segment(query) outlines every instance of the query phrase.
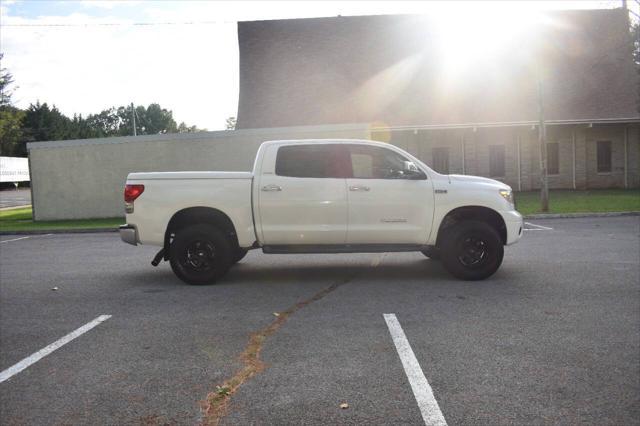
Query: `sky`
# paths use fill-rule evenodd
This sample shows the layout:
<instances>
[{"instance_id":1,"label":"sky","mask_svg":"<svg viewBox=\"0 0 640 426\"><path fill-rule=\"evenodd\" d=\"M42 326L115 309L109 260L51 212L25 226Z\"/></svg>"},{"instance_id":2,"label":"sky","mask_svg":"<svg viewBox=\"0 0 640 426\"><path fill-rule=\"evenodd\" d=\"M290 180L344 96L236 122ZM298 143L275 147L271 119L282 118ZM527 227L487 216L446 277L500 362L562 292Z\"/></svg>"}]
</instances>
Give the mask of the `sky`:
<instances>
[{"instance_id":1,"label":"sky","mask_svg":"<svg viewBox=\"0 0 640 426\"><path fill-rule=\"evenodd\" d=\"M5 54L1 65L13 74L16 84L13 100L17 107L25 108L36 101L54 104L66 115L97 113L110 107L129 104L144 105L155 103L173 111L175 121L211 130L224 129L226 118L237 115L239 79L237 35L237 21L338 16L414 13L437 15L446 28L466 28L481 15L510 14L520 19L552 9L619 8L623 1L444 2L394 1L234 1L42 1L0 0L0 52ZM629 0L629 6L638 12L638 2ZM496 44L504 34L494 36Z\"/></svg>"}]
</instances>

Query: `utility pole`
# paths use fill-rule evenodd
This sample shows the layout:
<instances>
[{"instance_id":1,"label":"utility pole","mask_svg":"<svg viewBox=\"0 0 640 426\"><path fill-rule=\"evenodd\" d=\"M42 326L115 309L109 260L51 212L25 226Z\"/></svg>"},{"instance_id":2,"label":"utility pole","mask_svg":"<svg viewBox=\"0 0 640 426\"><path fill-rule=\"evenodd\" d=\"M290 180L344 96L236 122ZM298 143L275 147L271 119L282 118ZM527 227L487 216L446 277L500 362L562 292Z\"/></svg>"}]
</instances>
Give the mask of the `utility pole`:
<instances>
[{"instance_id":1,"label":"utility pole","mask_svg":"<svg viewBox=\"0 0 640 426\"><path fill-rule=\"evenodd\" d=\"M131 104L132 115L133 131L133 135L136 136L137 136L136 123L135 115L135 110L133 102Z\"/></svg>"},{"instance_id":2,"label":"utility pole","mask_svg":"<svg viewBox=\"0 0 640 426\"><path fill-rule=\"evenodd\" d=\"M549 212L548 188L547 167L546 131L544 116L543 101L543 95L542 76L538 75L538 93L539 115L539 123L538 136L540 147L540 158L541 180L541 191L540 195L541 205L541 212Z\"/></svg>"}]
</instances>

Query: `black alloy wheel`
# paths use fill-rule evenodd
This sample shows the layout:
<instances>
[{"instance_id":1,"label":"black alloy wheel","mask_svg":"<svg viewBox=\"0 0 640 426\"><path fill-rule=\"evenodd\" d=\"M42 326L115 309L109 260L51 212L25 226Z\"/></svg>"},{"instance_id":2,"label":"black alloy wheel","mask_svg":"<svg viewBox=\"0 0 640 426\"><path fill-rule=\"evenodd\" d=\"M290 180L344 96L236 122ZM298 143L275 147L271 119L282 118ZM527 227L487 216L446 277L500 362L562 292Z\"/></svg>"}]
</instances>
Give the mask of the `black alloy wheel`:
<instances>
[{"instance_id":1,"label":"black alloy wheel","mask_svg":"<svg viewBox=\"0 0 640 426\"><path fill-rule=\"evenodd\" d=\"M468 268L477 268L482 266L483 262L487 261L489 257L487 249L487 242L480 238L473 236L464 239L458 258L461 264Z\"/></svg>"},{"instance_id":2,"label":"black alloy wheel","mask_svg":"<svg viewBox=\"0 0 640 426\"><path fill-rule=\"evenodd\" d=\"M231 244L226 236L214 226L205 224L198 224L179 230L176 235L170 247L170 263L174 272L180 279L189 284L200 285L213 283L227 272L233 261Z\"/></svg>"},{"instance_id":3,"label":"black alloy wheel","mask_svg":"<svg viewBox=\"0 0 640 426\"><path fill-rule=\"evenodd\" d=\"M445 267L452 275L465 280L482 280L494 274L501 265L504 254L504 245L497 231L487 223L473 220L467 220L458 223L447 229L442 246L442 260Z\"/></svg>"},{"instance_id":4,"label":"black alloy wheel","mask_svg":"<svg viewBox=\"0 0 640 426\"><path fill-rule=\"evenodd\" d=\"M213 268L215 264L215 248L210 240L196 240L189 244L186 249L184 258L179 260L184 264L183 266L188 267L196 271L204 272Z\"/></svg>"}]
</instances>

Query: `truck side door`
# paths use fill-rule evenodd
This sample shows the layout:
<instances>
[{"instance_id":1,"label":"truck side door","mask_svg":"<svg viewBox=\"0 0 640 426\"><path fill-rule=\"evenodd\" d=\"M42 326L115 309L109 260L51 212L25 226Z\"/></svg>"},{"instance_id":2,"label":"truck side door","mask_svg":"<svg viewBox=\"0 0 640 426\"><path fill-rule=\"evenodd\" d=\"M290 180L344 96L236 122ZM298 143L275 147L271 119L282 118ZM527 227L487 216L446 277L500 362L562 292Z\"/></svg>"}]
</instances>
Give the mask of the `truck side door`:
<instances>
[{"instance_id":1,"label":"truck side door","mask_svg":"<svg viewBox=\"0 0 640 426\"><path fill-rule=\"evenodd\" d=\"M434 196L431 182L424 173L418 170L412 162L397 152L387 148L367 145L348 144L352 175L347 179L349 220L347 238L347 244L425 244L430 234L434 208ZM412 165L418 173L414 174L406 173L405 168Z\"/></svg>"},{"instance_id":2,"label":"truck side door","mask_svg":"<svg viewBox=\"0 0 640 426\"><path fill-rule=\"evenodd\" d=\"M344 244L346 240L347 224L347 205L346 180L340 166L346 157L344 147L336 144L322 144L316 143L281 145L272 147L275 152L265 153L262 172L257 183L258 218L261 222L262 238L262 245L303 245Z\"/></svg>"}]
</instances>

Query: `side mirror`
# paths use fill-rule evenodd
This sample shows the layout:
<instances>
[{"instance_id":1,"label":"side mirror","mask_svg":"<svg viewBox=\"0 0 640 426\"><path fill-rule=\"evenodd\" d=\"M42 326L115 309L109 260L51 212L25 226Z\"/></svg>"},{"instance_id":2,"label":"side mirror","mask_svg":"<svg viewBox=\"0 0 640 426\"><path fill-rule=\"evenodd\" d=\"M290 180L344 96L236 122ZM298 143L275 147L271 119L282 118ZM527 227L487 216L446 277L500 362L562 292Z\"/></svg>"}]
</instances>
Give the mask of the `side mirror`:
<instances>
[{"instance_id":1,"label":"side mirror","mask_svg":"<svg viewBox=\"0 0 640 426\"><path fill-rule=\"evenodd\" d=\"M403 175L405 179L416 180L421 180L426 179L426 175L420 170L418 168L413 162L409 161L404 161L403 168Z\"/></svg>"}]
</instances>

